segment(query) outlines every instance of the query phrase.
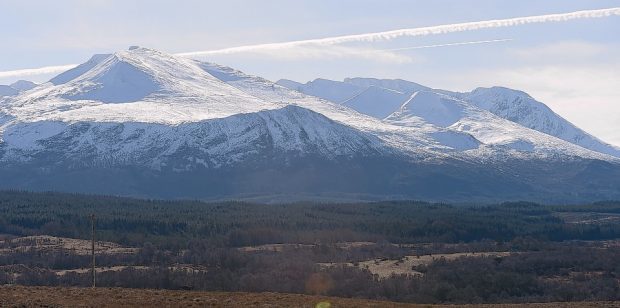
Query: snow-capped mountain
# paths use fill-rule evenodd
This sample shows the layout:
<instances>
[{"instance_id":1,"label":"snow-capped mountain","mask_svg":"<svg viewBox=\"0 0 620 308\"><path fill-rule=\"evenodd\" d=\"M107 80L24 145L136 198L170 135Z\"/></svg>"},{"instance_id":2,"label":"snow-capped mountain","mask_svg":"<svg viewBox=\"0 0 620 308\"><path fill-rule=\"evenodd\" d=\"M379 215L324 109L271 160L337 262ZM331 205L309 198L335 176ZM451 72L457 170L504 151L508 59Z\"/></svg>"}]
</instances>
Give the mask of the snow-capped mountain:
<instances>
[{"instance_id":1,"label":"snow-capped mountain","mask_svg":"<svg viewBox=\"0 0 620 308\"><path fill-rule=\"evenodd\" d=\"M20 92L27 91L32 89L37 86L37 84L33 82L25 80L18 80L10 85L10 87L19 91Z\"/></svg>"},{"instance_id":2,"label":"snow-capped mountain","mask_svg":"<svg viewBox=\"0 0 620 308\"><path fill-rule=\"evenodd\" d=\"M276 83L223 66L170 55L146 48L132 47L128 50L106 55L99 55L45 83L11 97L4 97L0 107L0 188L10 188L105 193L154 197L295 199L304 198L353 199L383 199L406 198L453 201L528 200L594 200L620 197L620 183L609 180L620 176L620 160L514 123L465 100L435 93L418 85L399 80L399 90L386 88L390 83L364 85L357 79L342 87L342 82L315 81L311 86L328 85L327 97L359 97L338 104L282 86L295 84L284 82ZM357 111L367 107L382 113L371 116ZM390 102L379 109L372 105L374 100L363 97Z\"/></svg>"},{"instance_id":3,"label":"snow-capped mountain","mask_svg":"<svg viewBox=\"0 0 620 308\"><path fill-rule=\"evenodd\" d=\"M285 104L267 103L222 82L204 71L194 61L143 48L137 48L103 56L97 55L86 63L53 78L51 82L44 84L13 99L0 110L15 117L15 121L50 121L136 122L178 124L184 122L226 117L241 113L256 112L261 110L283 108Z\"/></svg>"},{"instance_id":4,"label":"snow-capped mountain","mask_svg":"<svg viewBox=\"0 0 620 308\"><path fill-rule=\"evenodd\" d=\"M615 147L604 142L580 129L559 115L554 112L546 105L536 100L526 93L519 91L501 87L494 87L490 88L478 88L468 93L460 93L455 95L477 106L503 118L535 130L557 137L561 139L595 151L615 156L620 158L620 148Z\"/></svg>"},{"instance_id":5,"label":"snow-capped mountain","mask_svg":"<svg viewBox=\"0 0 620 308\"><path fill-rule=\"evenodd\" d=\"M398 112L411 95L419 91L429 91L443 94L466 102L481 109L486 110L502 118L532 129L558 138L588 149L620 158L620 148L610 145L580 129L553 111L549 107L533 98L525 92L502 87L478 88L470 92L461 93L438 89L434 89L404 80L396 79L346 78L344 82L332 81L328 91L333 91L334 85L344 86L350 84L366 89L356 95L349 98L351 100L364 102L348 105L358 111L380 119L385 118L385 113ZM398 99L393 95L389 97L375 97L377 89L392 90L406 95L407 99L403 100L401 104L397 104ZM321 90L315 86L313 94L304 92L304 88L295 89L307 94L322 97ZM396 106L389 112L382 109L388 106ZM373 94L365 96L366 90ZM379 108L384 112L376 112Z\"/></svg>"},{"instance_id":6,"label":"snow-capped mountain","mask_svg":"<svg viewBox=\"0 0 620 308\"><path fill-rule=\"evenodd\" d=\"M0 98L5 97L15 96L22 92L30 90L37 86L37 84L29 81L24 80L20 80L16 82L15 82L10 85L0 85Z\"/></svg>"},{"instance_id":7,"label":"snow-capped mountain","mask_svg":"<svg viewBox=\"0 0 620 308\"><path fill-rule=\"evenodd\" d=\"M435 157L444 153L472 160L480 160L483 153L494 153L498 155L489 155L493 159L504 159L508 157L499 152L505 151L505 145L502 138L488 138L488 143L472 142L472 136L461 129L447 125L440 125L432 121L411 121L406 125L393 121L382 121L374 117L358 113L343 104L338 104L322 101L312 96L305 96L298 92L280 86L262 78L248 75L230 68L210 63L199 64L208 72L244 92L264 100L272 102L288 102L309 109L362 131L376 136L383 141L407 155L415 156L421 154L425 157ZM538 140L530 151L519 154L523 156L556 158L564 156L605 157L602 154L590 151L547 135L538 133L529 129L522 127L523 131L537 136ZM484 112L486 117L497 119L498 117L488 112ZM490 120L483 117L478 120L484 123ZM437 114L438 119L446 114ZM417 98L430 96L421 94ZM471 106L472 110L483 111ZM520 139L517 134L514 139ZM463 143L469 146L463 147Z\"/></svg>"},{"instance_id":8,"label":"snow-capped mountain","mask_svg":"<svg viewBox=\"0 0 620 308\"><path fill-rule=\"evenodd\" d=\"M201 156L194 159L210 166L224 164L258 151L261 146L284 152L296 152L300 155L319 153L326 156L349 155L371 151L373 147L380 149L374 137L353 130L312 111L282 103L267 102L247 94L213 77L192 60L173 57L150 49L136 48L103 57L96 57L87 62L90 69L86 70L81 66L55 79L56 84L50 83L12 100L1 111L12 118L0 128L3 135L4 160L28 160L48 149L46 145L53 144L59 139L73 141L62 146L68 156L84 163L80 156L86 154L95 165L105 163L98 160L123 162L141 157L141 163L158 168L158 164L164 164L162 156L172 155L185 145L200 146Z\"/></svg>"},{"instance_id":9,"label":"snow-capped mountain","mask_svg":"<svg viewBox=\"0 0 620 308\"><path fill-rule=\"evenodd\" d=\"M446 95L428 91L420 91L414 93L408 101L402 105L398 111L387 117L386 121L397 125L418 126L421 121L437 126L447 128L466 133L484 144L500 146L513 150L515 154L532 151L537 147L543 147L542 143L551 148L567 146L563 142L537 131L519 125L465 102Z\"/></svg>"}]
</instances>

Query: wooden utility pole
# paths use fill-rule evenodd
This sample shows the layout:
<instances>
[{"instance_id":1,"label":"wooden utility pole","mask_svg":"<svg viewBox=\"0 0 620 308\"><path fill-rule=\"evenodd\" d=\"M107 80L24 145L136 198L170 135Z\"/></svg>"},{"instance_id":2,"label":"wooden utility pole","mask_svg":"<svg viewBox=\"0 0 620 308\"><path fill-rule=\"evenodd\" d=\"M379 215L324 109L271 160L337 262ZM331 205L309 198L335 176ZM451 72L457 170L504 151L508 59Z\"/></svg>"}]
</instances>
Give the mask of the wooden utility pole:
<instances>
[{"instance_id":1,"label":"wooden utility pole","mask_svg":"<svg viewBox=\"0 0 620 308\"><path fill-rule=\"evenodd\" d=\"M93 214L91 215L92 231L92 241L91 245L92 265L92 288L96 288L96 280L95 259L95 215Z\"/></svg>"}]
</instances>

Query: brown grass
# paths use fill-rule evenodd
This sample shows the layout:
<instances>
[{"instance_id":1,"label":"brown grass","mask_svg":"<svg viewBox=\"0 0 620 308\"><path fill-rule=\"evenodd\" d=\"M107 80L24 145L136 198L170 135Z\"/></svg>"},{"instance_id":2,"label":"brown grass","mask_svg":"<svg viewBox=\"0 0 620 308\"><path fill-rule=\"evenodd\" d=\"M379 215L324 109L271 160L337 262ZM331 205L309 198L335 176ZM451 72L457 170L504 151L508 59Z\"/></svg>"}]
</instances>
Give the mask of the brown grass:
<instances>
[{"instance_id":1,"label":"brown grass","mask_svg":"<svg viewBox=\"0 0 620 308\"><path fill-rule=\"evenodd\" d=\"M503 307L507 308L518 307L565 307L569 308L586 307L620 307L620 302L590 302L529 304L442 306L408 304L357 299L351 299L293 294L270 293L214 292L128 289L116 288L70 288L48 287L0 286L0 307L146 307L158 306L163 307L317 307L318 303L323 303L321 307L483 307Z\"/></svg>"},{"instance_id":2,"label":"brown grass","mask_svg":"<svg viewBox=\"0 0 620 308\"><path fill-rule=\"evenodd\" d=\"M372 274L376 274L381 278L385 278L389 277L393 274L399 275L403 274L410 275L417 275L422 276L423 274L412 269L412 267L422 265L428 265L435 261L443 258L448 261L457 259L461 257L483 257L496 256L503 257L511 254L507 252L477 252L475 253L462 253L440 254L413 256L406 256L399 260L385 259L377 259L364 261L354 264L350 262L342 263L320 263L320 265L324 267L345 266L356 266L361 269L368 269Z\"/></svg>"}]
</instances>

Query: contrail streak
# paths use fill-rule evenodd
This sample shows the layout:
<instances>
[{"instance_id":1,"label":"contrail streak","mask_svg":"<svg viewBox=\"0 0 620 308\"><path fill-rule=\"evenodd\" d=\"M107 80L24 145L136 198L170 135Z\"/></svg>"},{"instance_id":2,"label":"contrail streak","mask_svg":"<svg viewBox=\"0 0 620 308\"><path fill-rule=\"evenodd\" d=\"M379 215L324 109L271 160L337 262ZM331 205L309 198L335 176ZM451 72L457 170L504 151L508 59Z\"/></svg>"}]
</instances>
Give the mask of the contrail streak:
<instances>
[{"instance_id":1,"label":"contrail streak","mask_svg":"<svg viewBox=\"0 0 620 308\"><path fill-rule=\"evenodd\" d=\"M620 16L620 8L578 11L569 13L554 14L483 21L471 22L425 27L396 30L381 32L332 37L319 39L302 40L287 42L252 45L228 48L216 50L181 53L177 55L192 57L192 56L200 56L229 54L259 50L275 50L308 45L318 45L320 46L354 42L371 42L383 40L389 40L401 37L410 37L434 35L457 32L472 31L481 29L507 27L536 23L557 22L588 18L601 18L615 15Z\"/></svg>"},{"instance_id":2,"label":"contrail streak","mask_svg":"<svg viewBox=\"0 0 620 308\"><path fill-rule=\"evenodd\" d=\"M537 23L556 22L590 18L600 18L612 16L620 16L620 7L614 8L578 11L567 13L554 14L471 22L441 25L435 26L404 29L390 31L314 39L243 46L214 50L177 53L178 56L193 57L216 55L222 55L256 51L275 50L307 46L324 46L355 42L370 42L395 39L401 37L410 37L425 36L449 33L471 31L482 29L506 27ZM17 70L0 72L0 78L15 77L56 73L62 72L77 65L64 65L60 66L50 66L41 68ZM393 49L389 51L463 45L484 43L482 40L475 42L469 42L433 45Z\"/></svg>"},{"instance_id":3,"label":"contrail streak","mask_svg":"<svg viewBox=\"0 0 620 308\"><path fill-rule=\"evenodd\" d=\"M441 44L427 45L407 47L388 49L375 50L376 52L387 51L396 51L411 50L420 49L433 48L442 47L455 46L468 45L481 44L490 43L503 42L512 41L515 39L497 39L493 40L489 40L473 41L463 42L449 43ZM374 52L374 50L368 52Z\"/></svg>"}]
</instances>

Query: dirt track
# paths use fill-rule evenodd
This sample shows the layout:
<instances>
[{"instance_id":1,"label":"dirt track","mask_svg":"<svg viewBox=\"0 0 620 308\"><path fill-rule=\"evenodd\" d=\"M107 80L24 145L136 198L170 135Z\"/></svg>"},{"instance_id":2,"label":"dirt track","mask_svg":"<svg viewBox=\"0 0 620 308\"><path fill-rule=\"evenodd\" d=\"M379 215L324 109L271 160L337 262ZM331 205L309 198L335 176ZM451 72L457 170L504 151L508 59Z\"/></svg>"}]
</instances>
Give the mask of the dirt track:
<instances>
[{"instance_id":1,"label":"dirt track","mask_svg":"<svg viewBox=\"0 0 620 308\"><path fill-rule=\"evenodd\" d=\"M121 306L126 307L160 306L167 307L320 307L324 308L331 307L432 307L429 305L414 305L386 302L292 294L268 293L244 293L150 290L111 288L99 288L95 289L85 288L23 287L19 286L0 286L0 307L117 307ZM605 307L620 307L620 302L612 303L584 303L561 303L514 305L485 305L481 307ZM456 307L454 306L431 306L435 307ZM461 307L477 307L471 305ZM322 302L322 306L316 305Z\"/></svg>"}]
</instances>

